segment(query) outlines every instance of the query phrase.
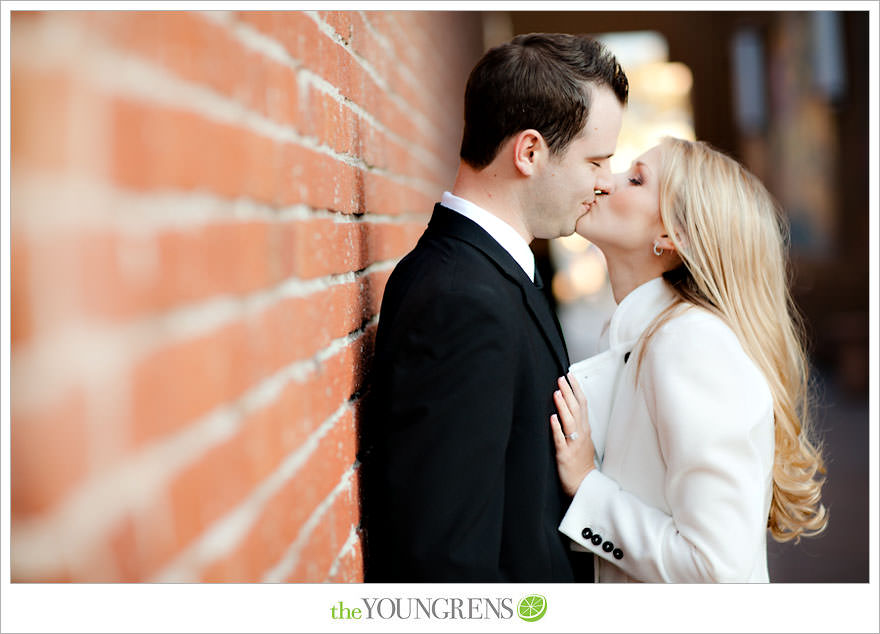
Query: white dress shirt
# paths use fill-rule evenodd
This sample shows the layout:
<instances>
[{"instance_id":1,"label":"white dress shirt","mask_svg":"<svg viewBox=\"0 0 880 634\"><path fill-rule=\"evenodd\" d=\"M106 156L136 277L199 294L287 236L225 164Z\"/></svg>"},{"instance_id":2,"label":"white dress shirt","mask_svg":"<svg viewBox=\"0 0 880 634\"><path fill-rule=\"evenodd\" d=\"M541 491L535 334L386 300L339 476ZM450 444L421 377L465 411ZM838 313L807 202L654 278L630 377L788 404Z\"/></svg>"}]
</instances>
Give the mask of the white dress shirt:
<instances>
[{"instance_id":1,"label":"white dress shirt","mask_svg":"<svg viewBox=\"0 0 880 634\"><path fill-rule=\"evenodd\" d=\"M534 282L535 258L528 244L514 228L498 217L475 204L446 191L442 196L440 204L466 217L476 223L507 251L522 268L530 280Z\"/></svg>"}]
</instances>

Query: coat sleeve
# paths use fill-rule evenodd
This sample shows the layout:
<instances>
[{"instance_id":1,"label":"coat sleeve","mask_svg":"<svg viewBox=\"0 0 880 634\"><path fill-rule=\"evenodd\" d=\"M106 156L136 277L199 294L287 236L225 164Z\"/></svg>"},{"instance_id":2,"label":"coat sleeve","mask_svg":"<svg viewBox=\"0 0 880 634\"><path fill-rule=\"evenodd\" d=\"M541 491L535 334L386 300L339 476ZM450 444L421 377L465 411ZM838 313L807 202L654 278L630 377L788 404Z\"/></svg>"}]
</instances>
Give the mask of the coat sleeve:
<instances>
[{"instance_id":1,"label":"coat sleeve","mask_svg":"<svg viewBox=\"0 0 880 634\"><path fill-rule=\"evenodd\" d=\"M648 344L637 392L643 399L656 431L659 449L666 466L663 489L670 513L649 505L597 470L590 473L579 488L559 528L563 533L641 582L747 582L766 544L766 530L773 451L773 421L772 398L764 378L744 352L733 333L718 319L687 320L687 328L664 326Z\"/></svg>"},{"instance_id":2,"label":"coat sleeve","mask_svg":"<svg viewBox=\"0 0 880 634\"><path fill-rule=\"evenodd\" d=\"M393 397L390 412L386 473L393 517L402 523L395 535L400 552L414 563L413 581L505 581L499 566L505 478L505 454L512 427L516 360L514 351L516 324L502 297L488 289L438 294L408 324L403 343L394 353L391 375Z\"/></svg>"}]
</instances>

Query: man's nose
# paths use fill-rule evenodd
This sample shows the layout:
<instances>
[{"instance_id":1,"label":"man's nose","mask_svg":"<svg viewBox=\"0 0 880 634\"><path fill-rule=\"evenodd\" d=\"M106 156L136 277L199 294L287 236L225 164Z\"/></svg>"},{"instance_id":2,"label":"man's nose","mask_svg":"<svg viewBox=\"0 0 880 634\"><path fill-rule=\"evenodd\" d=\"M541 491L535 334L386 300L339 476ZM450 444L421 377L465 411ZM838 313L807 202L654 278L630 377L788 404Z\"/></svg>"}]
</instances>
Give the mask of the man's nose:
<instances>
[{"instance_id":1,"label":"man's nose","mask_svg":"<svg viewBox=\"0 0 880 634\"><path fill-rule=\"evenodd\" d=\"M616 180L607 167L601 171L597 177L595 188L598 195L609 195L614 193L617 187Z\"/></svg>"}]
</instances>

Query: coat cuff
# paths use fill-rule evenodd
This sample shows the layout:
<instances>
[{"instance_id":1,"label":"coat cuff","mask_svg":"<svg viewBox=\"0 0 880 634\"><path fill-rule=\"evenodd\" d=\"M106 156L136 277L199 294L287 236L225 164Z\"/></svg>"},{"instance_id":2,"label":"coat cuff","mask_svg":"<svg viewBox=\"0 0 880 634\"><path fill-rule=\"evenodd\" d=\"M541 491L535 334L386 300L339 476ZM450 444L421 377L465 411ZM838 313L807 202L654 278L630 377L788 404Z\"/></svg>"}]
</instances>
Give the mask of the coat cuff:
<instances>
[{"instance_id":1,"label":"coat cuff","mask_svg":"<svg viewBox=\"0 0 880 634\"><path fill-rule=\"evenodd\" d=\"M610 529L601 518L609 516L606 510L614 496L619 493L620 487L615 481L601 473L598 469L594 469L584 479L578 489L559 527L561 532L590 552L611 561L618 561L625 557L625 551L607 538L611 535Z\"/></svg>"}]
</instances>

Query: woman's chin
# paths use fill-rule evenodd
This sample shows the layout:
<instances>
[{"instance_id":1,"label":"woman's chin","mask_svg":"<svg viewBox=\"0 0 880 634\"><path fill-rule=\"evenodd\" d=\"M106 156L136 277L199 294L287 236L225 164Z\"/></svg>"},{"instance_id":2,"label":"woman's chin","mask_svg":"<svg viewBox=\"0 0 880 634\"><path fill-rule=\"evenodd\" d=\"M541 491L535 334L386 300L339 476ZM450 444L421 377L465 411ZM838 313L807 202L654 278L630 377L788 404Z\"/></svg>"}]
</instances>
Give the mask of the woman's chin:
<instances>
[{"instance_id":1,"label":"woman's chin","mask_svg":"<svg viewBox=\"0 0 880 634\"><path fill-rule=\"evenodd\" d=\"M588 240L590 240L589 233L589 223L587 219L589 214L585 214L579 218L575 226L575 234Z\"/></svg>"}]
</instances>

